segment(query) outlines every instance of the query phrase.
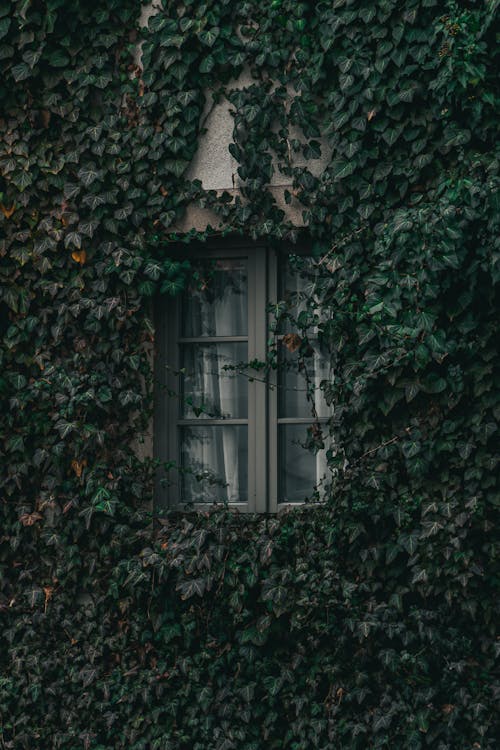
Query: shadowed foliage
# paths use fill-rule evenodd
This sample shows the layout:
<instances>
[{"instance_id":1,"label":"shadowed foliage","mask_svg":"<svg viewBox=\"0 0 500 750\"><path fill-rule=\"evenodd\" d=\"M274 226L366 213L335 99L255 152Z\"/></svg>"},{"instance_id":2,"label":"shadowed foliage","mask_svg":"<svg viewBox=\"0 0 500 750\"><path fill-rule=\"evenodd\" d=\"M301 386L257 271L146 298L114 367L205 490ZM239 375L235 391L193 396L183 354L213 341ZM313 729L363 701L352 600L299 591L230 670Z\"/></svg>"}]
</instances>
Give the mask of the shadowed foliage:
<instances>
[{"instance_id":1,"label":"shadowed foliage","mask_svg":"<svg viewBox=\"0 0 500 750\"><path fill-rule=\"evenodd\" d=\"M499 687L495 663L498 575L495 565L496 450L499 414L496 324L498 305L498 180L495 0L333 0L322 2L287 0L164 0L146 28L140 28L140 1L0 0L0 635L0 749L5 750L310 750L385 748L448 750L494 750L499 739L493 703ZM182 291L191 271L171 248L231 232L292 246L298 235L267 186L277 167L289 180L285 202L301 207L319 269L316 296L298 322L301 344L292 351L299 368L307 357L307 332L315 325L332 358L336 379L320 384L335 412L330 424L332 485L324 503L270 517L239 517L225 509L181 517L167 514L154 531L150 513L154 466L131 447L151 419L152 299ZM240 196L206 190L186 175L211 105L225 95L232 104ZM211 209L225 228L179 234L179 223L190 203ZM236 90L230 81L248 69L254 83ZM327 165L319 178L308 168L322 153ZM318 433L311 426L311 451L318 448Z\"/></svg>"}]
</instances>

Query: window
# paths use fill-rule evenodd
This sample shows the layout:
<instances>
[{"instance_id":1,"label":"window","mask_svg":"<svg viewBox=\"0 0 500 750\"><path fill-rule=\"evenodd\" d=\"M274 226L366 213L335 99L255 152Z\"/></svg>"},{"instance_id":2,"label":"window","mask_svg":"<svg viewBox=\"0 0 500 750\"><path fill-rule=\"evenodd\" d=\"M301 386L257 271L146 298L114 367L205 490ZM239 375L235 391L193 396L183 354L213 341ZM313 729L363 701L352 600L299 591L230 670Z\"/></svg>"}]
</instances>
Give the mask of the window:
<instances>
[{"instance_id":1,"label":"window","mask_svg":"<svg viewBox=\"0 0 500 750\"><path fill-rule=\"evenodd\" d=\"M304 447L310 433L326 432L329 410L319 385L329 377L329 364L318 339L318 325L309 327L305 357L297 329L288 321L306 314L304 298L314 296L314 277L309 259L250 245L246 247L200 251L199 256L193 253L190 287L172 304L161 300L158 309L156 376L157 388L155 412L155 456L168 466L159 472L156 491L159 507L202 506L216 502L226 503L243 511L275 512L281 504L304 502L326 483L326 446L315 452ZM264 367L269 351L274 351L275 370ZM270 311L278 300L287 302L279 307L279 321Z\"/></svg>"}]
</instances>

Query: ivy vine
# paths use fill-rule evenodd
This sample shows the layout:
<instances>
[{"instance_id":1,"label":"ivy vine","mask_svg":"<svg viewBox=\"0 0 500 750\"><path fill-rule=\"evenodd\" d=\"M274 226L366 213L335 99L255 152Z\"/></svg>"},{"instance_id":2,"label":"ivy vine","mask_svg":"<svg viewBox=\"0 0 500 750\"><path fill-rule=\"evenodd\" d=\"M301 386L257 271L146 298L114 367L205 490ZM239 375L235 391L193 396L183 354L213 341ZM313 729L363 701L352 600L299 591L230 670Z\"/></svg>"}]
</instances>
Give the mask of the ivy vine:
<instances>
[{"instance_id":1,"label":"ivy vine","mask_svg":"<svg viewBox=\"0 0 500 750\"><path fill-rule=\"evenodd\" d=\"M0 0L0 568L0 744L2 748L249 750L280 748L495 748L499 736L495 718L498 570L495 566L499 400L497 390L498 196L496 0L339 0L303 1L162 0L144 27L145 2L120 0L99 4L79 0ZM330 456L334 480L328 504L270 518L239 518L224 509L183 519L167 517L157 534L151 524L153 462L139 457L132 444L148 425L152 408L152 298L181 291L191 267L171 249L228 232L293 245L299 234L269 186L277 169L288 179L284 202L300 208L317 259L319 295L328 314L319 331L335 362L335 380L321 385L335 409L331 429L340 450ZM187 175L212 105L225 98L231 105L238 192L211 191ZM204 232L178 230L188 205L209 209L216 218ZM251 76L250 85L233 85L243 71ZM326 162L323 171L312 168L319 156Z\"/></svg>"}]
</instances>

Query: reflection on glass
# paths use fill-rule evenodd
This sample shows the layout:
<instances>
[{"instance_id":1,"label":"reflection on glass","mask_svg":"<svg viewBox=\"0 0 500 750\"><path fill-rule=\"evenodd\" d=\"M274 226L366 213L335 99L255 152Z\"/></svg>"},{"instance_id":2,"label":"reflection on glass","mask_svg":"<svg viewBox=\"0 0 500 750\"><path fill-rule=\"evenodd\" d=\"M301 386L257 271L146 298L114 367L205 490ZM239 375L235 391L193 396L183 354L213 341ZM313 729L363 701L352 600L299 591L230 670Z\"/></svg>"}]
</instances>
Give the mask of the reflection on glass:
<instances>
[{"instance_id":1,"label":"reflection on glass","mask_svg":"<svg viewBox=\"0 0 500 750\"><path fill-rule=\"evenodd\" d=\"M327 405L324 392L320 387L320 383L325 380L329 382L333 381L333 374L329 362L329 355L323 350L317 340L310 343L310 355L299 360L297 354L290 352L284 344L281 345L280 359L281 365L279 369L278 378L279 417L298 418L306 418L314 415L318 417L329 417L333 409Z\"/></svg>"},{"instance_id":2,"label":"reflection on glass","mask_svg":"<svg viewBox=\"0 0 500 750\"><path fill-rule=\"evenodd\" d=\"M279 482L279 502L301 502L313 496L315 487L322 483L327 474L326 450L322 449L315 454L303 447L307 438L307 426L303 424L287 424L279 426L279 465L280 469Z\"/></svg>"},{"instance_id":3,"label":"reflection on glass","mask_svg":"<svg viewBox=\"0 0 500 750\"><path fill-rule=\"evenodd\" d=\"M248 498L248 438L246 426L218 426L180 427L181 460L181 497L183 502L192 503L222 503L247 502Z\"/></svg>"},{"instance_id":4,"label":"reflection on glass","mask_svg":"<svg viewBox=\"0 0 500 750\"><path fill-rule=\"evenodd\" d=\"M248 331L248 273L246 260L238 258L200 261L195 269L198 277L184 293L181 308L181 335L185 337L218 336L246 336Z\"/></svg>"},{"instance_id":5,"label":"reflection on glass","mask_svg":"<svg viewBox=\"0 0 500 750\"><path fill-rule=\"evenodd\" d=\"M279 298L287 303L286 313L295 321L301 313L305 315L307 309L310 305L310 301L315 298L318 273L316 260L308 256L288 255L282 259L280 264L279 281ZM279 333L289 332L291 320L282 320L278 328Z\"/></svg>"},{"instance_id":6,"label":"reflection on glass","mask_svg":"<svg viewBox=\"0 0 500 750\"><path fill-rule=\"evenodd\" d=\"M234 369L235 365L245 363L247 359L247 343L225 343L203 344L194 343L181 345L181 367L184 372L182 379L180 405L182 418L200 417L221 419L226 418L248 418L248 378Z\"/></svg>"}]
</instances>

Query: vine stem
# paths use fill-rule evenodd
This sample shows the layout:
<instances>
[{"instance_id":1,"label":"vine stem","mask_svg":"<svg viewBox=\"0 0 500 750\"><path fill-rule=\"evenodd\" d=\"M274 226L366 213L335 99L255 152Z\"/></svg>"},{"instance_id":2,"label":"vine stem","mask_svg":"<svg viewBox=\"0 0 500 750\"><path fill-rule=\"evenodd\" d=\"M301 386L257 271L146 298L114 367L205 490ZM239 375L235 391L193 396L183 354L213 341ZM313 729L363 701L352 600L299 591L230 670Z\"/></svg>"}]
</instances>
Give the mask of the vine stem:
<instances>
[{"instance_id":1,"label":"vine stem","mask_svg":"<svg viewBox=\"0 0 500 750\"><path fill-rule=\"evenodd\" d=\"M397 435L367 451L358 458L353 464L354 466L361 461L369 455L376 452L381 449L400 440L404 435ZM408 430L411 428L405 428Z\"/></svg>"}]
</instances>

